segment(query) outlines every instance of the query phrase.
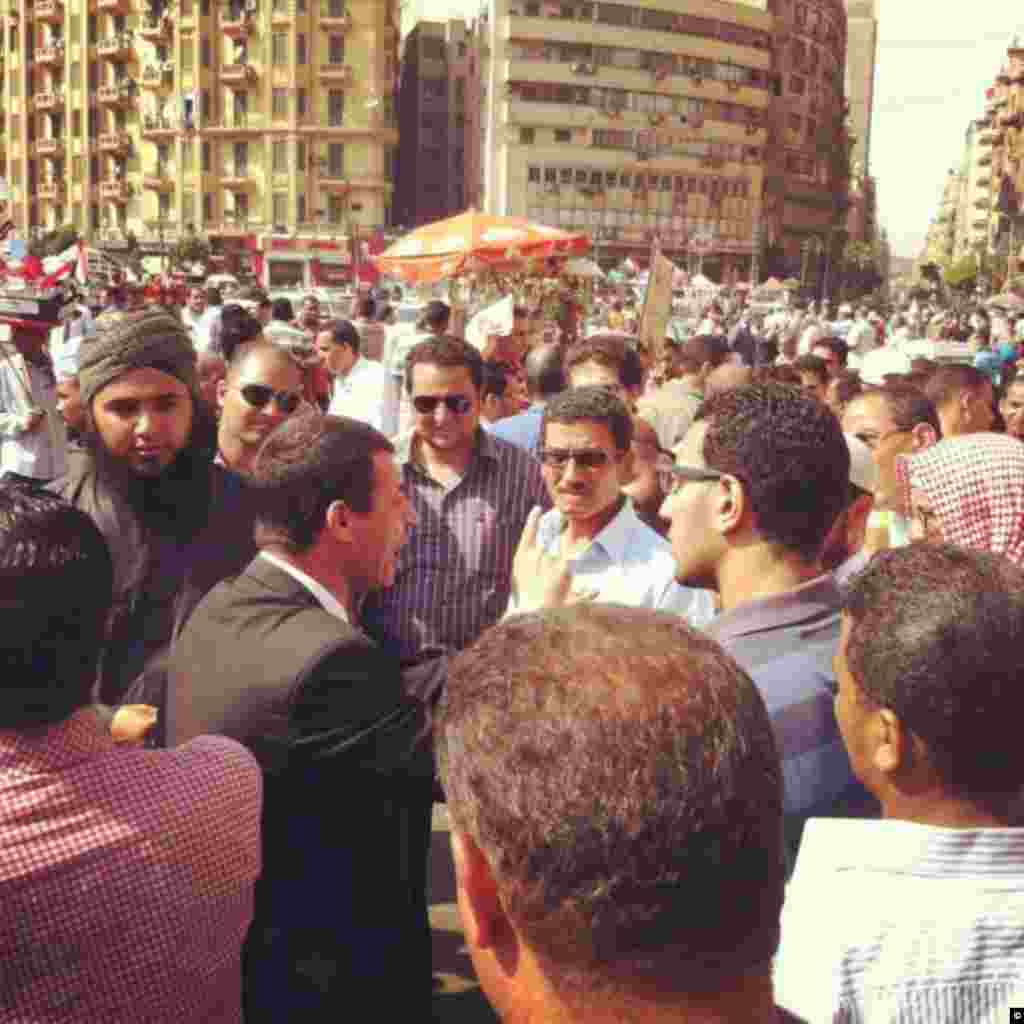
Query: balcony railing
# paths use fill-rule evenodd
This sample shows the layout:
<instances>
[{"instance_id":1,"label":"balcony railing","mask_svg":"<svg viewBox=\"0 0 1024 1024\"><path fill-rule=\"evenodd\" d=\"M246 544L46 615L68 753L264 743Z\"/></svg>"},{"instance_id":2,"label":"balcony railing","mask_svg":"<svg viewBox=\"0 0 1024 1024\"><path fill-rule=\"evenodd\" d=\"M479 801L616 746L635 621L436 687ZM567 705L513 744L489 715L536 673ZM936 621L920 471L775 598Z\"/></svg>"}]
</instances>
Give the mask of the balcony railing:
<instances>
[{"instance_id":1,"label":"balcony railing","mask_svg":"<svg viewBox=\"0 0 1024 1024\"><path fill-rule=\"evenodd\" d=\"M131 195L131 185L121 179L106 179L100 183L100 194L102 198L119 202L127 202Z\"/></svg>"},{"instance_id":2,"label":"balcony railing","mask_svg":"<svg viewBox=\"0 0 1024 1024\"><path fill-rule=\"evenodd\" d=\"M127 153L131 148L131 136L126 132L101 133L98 142L101 151L115 153Z\"/></svg>"},{"instance_id":3,"label":"balcony railing","mask_svg":"<svg viewBox=\"0 0 1024 1024\"><path fill-rule=\"evenodd\" d=\"M256 69L250 64L246 62L240 62L236 63L224 65L221 70L221 79L226 83L231 83L242 84L254 81L257 76Z\"/></svg>"},{"instance_id":4,"label":"balcony railing","mask_svg":"<svg viewBox=\"0 0 1024 1024\"><path fill-rule=\"evenodd\" d=\"M48 65L63 62L64 56L64 46L62 42L47 46L35 49L35 63L42 65Z\"/></svg>"},{"instance_id":5,"label":"balcony railing","mask_svg":"<svg viewBox=\"0 0 1024 1024\"><path fill-rule=\"evenodd\" d=\"M40 183L37 189L37 193L40 198L46 200L55 200L64 198L66 194L66 184L62 181L53 180Z\"/></svg>"},{"instance_id":6,"label":"balcony railing","mask_svg":"<svg viewBox=\"0 0 1024 1024\"><path fill-rule=\"evenodd\" d=\"M97 92L98 101L103 104L119 106L129 104L135 93L134 83L127 81L100 86Z\"/></svg>"},{"instance_id":7,"label":"balcony railing","mask_svg":"<svg viewBox=\"0 0 1024 1024\"><path fill-rule=\"evenodd\" d=\"M63 24L64 11L63 4L57 0L36 0L33 10L36 20L58 24Z\"/></svg>"},{"instance_id":8,"label":"balcony railing","mask_svg":"<svg viewBox=\"0 0 1024 1024\"><path fill-rule=\"evenodd\" d=\"M41 155L62 153L65 145L63 137L48 137L46 138L38 138L35 143L36 147L36 152Z\"/></svg>"},{"instance_id":9,"label":"balcony railing","mask_svg":"<svg viewBox=\"0 0 1024 1024\"><path fill-rule=\"evenodd\" d=\"M36 94L35 99L35 107L37 111L54 110L64 106L64 97L62 92L41 92Z\"/></svg>"},{"instance_id":10,"label":"balcony railing","mask_svg":"<svg viewBox=\"0 0 1024 1024\"><path fill-rule=\"evenodd\" d=\"M351 16L347 11L345 3L334 0L325 0L321 7L320 18L321 25L326 28L332 28L344 31L351 27Z\"/></svg>"},{"instance_id":11,"label":"balcony railing","mask_svg":"<svg viewBox=\"0 0 1024 1024\"><path fill-rule=\"evenodd\" d=\"M97 45L97 52L99 56L108 59L126 58L134 54L132 35L126 31L99 41Z\"/></svg>"},{"instance_id":12,"label":"balcony railing","mask_svg":"<svg viewBox=\"0 0 1024 1024\"><path fill-rule=\"evenodd\" d=\"M144 134L169 133L173 134L181 129L181 122L163 116L153 115L146 115L144 118L142 128Z\"/></svg>"},{"instance_id":13,"label":"balcony railing","mask_svg":"<svg viewBox=\"0 0 1024 1024\"><path fill-rule=\"evenodd\" d=\"M152 42L159 42L169 37L171 28L170 19L165 15L154 16L149 14L144 14L142 23L139 28L140 38Z\"/></svg>"},{"instance_id":14,"label":"balcony railing","mask_svg":"<svg viewBox=\"0 0 1024 1024\"><path fill-rule=\"evenodd\" d=\"M354 74L351 65L345 64L322 64L319 69L319 77L332 83L346 86L352 84L354 78Z\"/></svg>"}]
</instances>

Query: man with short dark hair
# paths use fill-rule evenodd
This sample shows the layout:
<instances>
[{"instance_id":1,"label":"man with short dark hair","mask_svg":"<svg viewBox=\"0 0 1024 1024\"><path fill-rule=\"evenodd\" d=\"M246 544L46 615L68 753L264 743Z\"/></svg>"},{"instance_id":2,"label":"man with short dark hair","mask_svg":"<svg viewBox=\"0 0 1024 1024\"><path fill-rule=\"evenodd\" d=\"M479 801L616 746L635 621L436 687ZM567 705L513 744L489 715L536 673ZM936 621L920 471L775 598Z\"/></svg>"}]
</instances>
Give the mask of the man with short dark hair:
<instances>
[{"instance_id":1,"label":"man with short dark hair","mask_svg":"<svg viewBox=\"0 0 1024 1024\"><path fill-rule=\"evenodd\" d=\"M640 520L622 488L632 477L633 420L620 398L600 387L573 388L555 397L545 408L542 431L543 442L539 455L553 508L542 516L536 508L527 522L516 560L516 589L509 612L548 605L546 573L539 563L555 562L567 570L571 591L597 601L669 611L685 617L693 626L704 627L716 610L710 593L680 587L675 580L675 569L670 544Z\"/></svg>"},{"instance_id":2,"label":"man with short dark hair","mask_svg":"<svg viewBox=\"0 0 1024 1024\"><path fill-rule=\"evenodd\" d=\"M90 518L54 495L35 488L0 488L0 662L4 667L0 691L0 901L4 909L0 925L0 1019L7 1021L220 1021L241 1024L240 961L243 940L252 918L254 885L260 870L261 785L258 768L250 755L234 741L206 734L171 752L118 747L104 715L89 705L114 593L114 567L102 534Z\"/></svg>"},{"instance_id":3,"label":"man with short dark hair","mask_svg":"<svg viewBox=\"0 0 1024 1024\"><path fill-rule=\"evenodd\" d=\"M990 430L994 421L994 391L991 377L972 366L960 364L949 364L938 367L924 385L924 392L934 405L938 413L943 438Z\"/></svg>"},{"instance_id":4,"label":"man with short dark hair","mask_svg":"<svg viewBox=\"0 0 1024 1024\"><path fill-rule=\"evenodd\" d=\"M287 351L270 342L261 340L243 344L235 350L225 378L217 386L217 400L220 411L217 440L218 459L222 465L243 476L249 476L260 447L272 430L298 409L304 400L304 372Z\"/></svg>"},{"instance_id":5,"label":"man with short dark hair","mask_svg":"<svg viewBox=\"0 0 1024 1024\"><path fill-rule=\"evenodd\" d=\"M1006 426L1006 433L1018 440L1024 440L1024 376L1018 376L1011 379L1000 402L999 408Z\"/></svg>"},{"instance_id":6,"label":"man with short dark hair","mask_svg":"<svg viewBox=\"0 0 1024 1024\"><path fill-rule=\"evenodd\" d=\"M459 906L469 950L483 989L503 1020L599 1024L626 1021L777 1021L770 978L783 893L780 766L763 700L747 676L714 642L670 615L634 608L585 606L509 618L455 660L434 741L450 814Z\"/></svg>"},{"instance_id":7,"label":"man with short dark hair","mask_svg":"<svg viewBox=\"0 0 1024 1024\"><path fill-rule=\"evenodd\" d=\"M821 338L813 345L811 354L817 356L825 362L830 380L835 378L845 370L849 351L846 341L839 337L830 337Z\"/></svg>"},{"instance_id":8,"label":"man with short dark hair","mask_svg":"<svg viewBox=\"0 0 1024 1024\"><path fill-rule=\"evenodd\" d=\"M829 378L828 368L824 359L814 354L808 354L797 357L792 366L800 376L802 391L826 405Z\"/></svg>"},{"instance_id":9,"label":"man with short dark hair","mask_svg":"<svg viewBox=\"0 0 1024 1024\"><path fill-rule=\"evenodd\" d=\"M316 336L316 346L326 368L333 378L333 388L328 412L332 415L345 416L368 423L390 438L398 429L398 396L392 376L381 363L368 359L361 354L361 338L356 326L347 320L337 320L325 326Z\"/></svg>"},{"instance_id":10,"label":"man with short dark hair","mask_svg":"<svg viewBox=\"0 0 1024 1024\"><path fill-rule=\"evenodd\" d=\"M635 348L620 336L597 334L575 344L566 352L564 366L569 387L601 386L611 389L623 400L631 411L635 410L636 404L643 392L645 375L642 361Z\"/></svg>"},{"instance_id":11,"label":"man with short dark hair","mask_svg":"<svg viewBox=\"0 0 1024 1024\"><path fill-rule=\"evenodd\" d=\"M541 423L544 409L548 401L565 389L566 385L562 350L559 344L548 342L535 346L527 355L524 363L527 394L531 404L528 409L495 425L491 434L535 454L539 447Z\"/></svg>"},{"instance_id":12,"label":"man with short dark hair","mask_svg":"<svg viewBox=\"0 0 1024 1024\"><path fill-rule=\"evenodd\" d=\"M414 431L397 446L403 481L419 522L401 554L394 585L367 600L363 616L383 644L394 645L403 657L413 657L422 647L456 651L468 645L504 614L511 594L513 554L531 508L548 503L539 465L528 453L479 427L484 364L478 351L461 339L445 336L422 342L410 351L407 362L407 388L415 413Z\"/></svg>"},{"instance_id":13,"label":"man with short dark hair","mask_svg":"<svg viewBox=\"0 0 1024 1024\"><path fill-rule=\"evenodd\" d=\"M241 574L214 588L194 613L175 648L171 665L168 737L173 744L210 730L239 739L257 756L267 781L263 834L264 871L257 888L256 916L245 950L245 1022L336 1021L352 1006L376 1005L385 1020L417 1020L429 1013L430 981L429 929L421 880L425 872L425 849L410 841L411 824L429 814L433 793L430 748L414 749L414 739L424 731L437 684L432 673L406 679L407 690L421 693L423 702L405 696L397 653L376 646L361 629L359 607L367 593L393 583L399 551L416 516L403 492L390 441L368 425L307 409L292 416L268 437L255 464L251 483L260 553Z\"/></svg>"},{"instance_id":14,"label":"man with short dark hair","mask_svg":"<svg viewBox=\"0 0 1024 1024\"><path fill-rule=\"evenodd\" d=\"M1005 558L949 545L919 544L879 554L851 583L844 600L842 635L836 658L836 716L856 774L881 803L883 821L810 821L784 908L782 944L776 966L779 1002L811 1021L882 1019L908 1021L1012 1020L1024 971L1024 833L1013 815L1024 780L1024 757L1019 726L1024 710L1024 574Z\"/></svg>"},{"instance_id":15,"label":"man with short dark hair","mask_svg":"<svg viewBox=\"0 0 1024 1024\"><path fill-rule=\"evenodd\" d=\"M854 778L836 723L831 699L832 661L839 638L840 592L832 575L821 571L820 560L824 543L847 499L851 457L837 420L823 404L784 385L768 384L719 393L705 402L679 451L674 492L666 500L662 514L671 519L670 538L677 564L677 579L685 585L717 589L723 610L707 629L751 674L763 693L775 727L785 778L787 839L790 855L795 854L804 822L809 816L868 812L872 804Z\"/></svg>"},{"instance_id":16,"label":"man with short dark hair","mask_svg":"<svg viewBox=\"0 0 1024 1024\"><path fill-rule=\"evenodd\" d=\"M481 425L491 432L494 426L511 416L518 406L512 397L506 372L502 365L485 361L481 406Z\"/></svg>"}]
</instances>

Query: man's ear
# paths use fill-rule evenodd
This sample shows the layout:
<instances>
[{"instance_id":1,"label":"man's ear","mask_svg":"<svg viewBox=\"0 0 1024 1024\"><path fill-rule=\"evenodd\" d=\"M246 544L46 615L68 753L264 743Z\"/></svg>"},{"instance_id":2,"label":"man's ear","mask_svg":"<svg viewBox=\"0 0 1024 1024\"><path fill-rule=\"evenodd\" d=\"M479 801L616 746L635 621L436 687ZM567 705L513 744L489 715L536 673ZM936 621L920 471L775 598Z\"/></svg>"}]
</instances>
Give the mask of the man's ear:
<instances>
[{"instance_id":1,"label":"man's ear","mask_svg":"<svg viewBox=\"0 0 1024 1024\"><path fill-rule=\"evenodd\" d=\"M221 378L217 383L216 388L216 397L218 409L223 409L223 405L227 390L227 383L225 378Z\"/></svg>"},{"instance_id":2,"label":"man's ear","mask_svg":"<svg viewBox=\"0 0 1024 1024\"><path fill-rule=\"evenodd\" d=\"M467 940L471 947L484 950L495 948L510 928L489 863L482 852L471 838L453 829L450 837L456 874L459 907Z\"/></svg>"},{"instance_id":3,"label":"man's ear","mask_svg":"<svg viewBox=\"0 0 1024 1024\"><path fill-rule=\"evenodd\" d=\"M632 446L621 455L618 462L620 486L626 486L634 480L636 475Z\"/></svg>"},{"instance_id":4,"label":"man's ear","mask_svg":"<svg viewBox=\"0 0 1024 1024\"><path fill-rule=\"evenodd\" d=\"M874 713L871 728L873 745L872 758L876 770L887 777L891 777L903 767L907 752L907 742L909 738L904 731L902 724L892 710L883 708Z\"/></svg>"},{"instance_id":5,"label":"man's ear","mask_svg":"<svg viewBox=\"0 0 1024 1024\"><path fill-rule=\"evenodd\" d=\"M913 448L913 452L919 452L937 443L939 439L934 427L927 423L918 423L913 427L911 432Z\"/></svg>"},{"instance_id":6,"label":"man's ear","mask_svg":"<svg viewBox=\"0 0 1024 1024\"><path fill-rule=\"evenodd\" d=\"M724 536L737 530L751 518L752 510L741 483L736 477L728 476L722 478L716 486L713 509L718 532Z\"/></svg>"},{"instance_id":7,"label":"man's ear","mask_svg":"<svg viewBox=\"0 0 1024 1024\"><path fill-rule=\"evenodd\" d=\"M343 501L335 500L328 507L325 518L325 526L337 540L351 540L352 536L350 519L351 511Z\"/></svg>"}]
</instances>

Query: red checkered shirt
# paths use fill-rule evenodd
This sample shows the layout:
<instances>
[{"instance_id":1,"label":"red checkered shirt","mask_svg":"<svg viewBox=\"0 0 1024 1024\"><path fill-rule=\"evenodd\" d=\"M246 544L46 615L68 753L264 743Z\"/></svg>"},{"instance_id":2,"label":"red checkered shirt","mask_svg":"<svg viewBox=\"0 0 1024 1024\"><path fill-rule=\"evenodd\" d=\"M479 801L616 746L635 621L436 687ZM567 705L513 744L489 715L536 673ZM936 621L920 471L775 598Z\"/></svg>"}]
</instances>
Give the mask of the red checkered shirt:
<instances>
[{"instance_id":1,"label":"red checkered shirt","mask_svg":"<svg viewBox=\"0 0 1024 1024\"><path fill-rule=\"evenodd\" d=\"M0 1020L3 1024L240 1022L240 953L252 915L254 884L260 870L261 773L254 759L241 745L222 737L201 737L173 751L116 746L94 712L84 708L62 723L36 736L0 731Z\"/></svg>"}]
</instances>

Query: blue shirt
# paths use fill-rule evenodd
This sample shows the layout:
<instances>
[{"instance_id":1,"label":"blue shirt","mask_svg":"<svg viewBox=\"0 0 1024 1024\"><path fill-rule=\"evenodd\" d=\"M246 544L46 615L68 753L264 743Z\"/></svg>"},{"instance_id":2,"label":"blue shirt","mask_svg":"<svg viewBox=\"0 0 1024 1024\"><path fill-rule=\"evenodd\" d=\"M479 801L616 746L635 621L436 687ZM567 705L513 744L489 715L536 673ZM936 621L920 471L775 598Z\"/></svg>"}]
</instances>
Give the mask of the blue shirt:
<instances>
[{"instance_id":1,"label":"blue shirt","mask_svg":"<svg viewBox=\"0 0 1024 1024\"><path fill-rule=\"evenodd\" d=\"M989 376L994 383L998 384L1001 375L1002 367L1002 361L997 353L993 351L989 348L985 348L978 351L974 357L974 367Z\"/></svg>"},{"instance_id":2,"label":"blue shirt","mask_svg":"<svg viewBox=\"0 0 1024 1024\"><path fill-rule=\"evenodd\" d=\"M751 676L763 696L773 727L783 768L786 838L789 855L794 859L805 821L811 817L866 817L877 813L877 804L855 778L835 718L833 698L837 688L832 662L839 644L841 595L833 576L829 574L814 579L790 591L747 602L720 614L706 630Z\"/></svg>"},{"instance_id":3,"label":"blue shirt","mask_svg":"<svg viewBox=\"0 0 1024 1024\"><path fill-rule=\"evenodd\" d=\"M536 402L523 413L500 420L490 428L490 433L494 436L511 443L535 455L540 447L540 436L544 407L544 403Z\"/></svg>"}]
</instances>

